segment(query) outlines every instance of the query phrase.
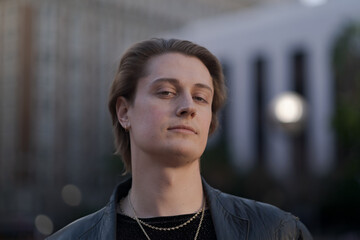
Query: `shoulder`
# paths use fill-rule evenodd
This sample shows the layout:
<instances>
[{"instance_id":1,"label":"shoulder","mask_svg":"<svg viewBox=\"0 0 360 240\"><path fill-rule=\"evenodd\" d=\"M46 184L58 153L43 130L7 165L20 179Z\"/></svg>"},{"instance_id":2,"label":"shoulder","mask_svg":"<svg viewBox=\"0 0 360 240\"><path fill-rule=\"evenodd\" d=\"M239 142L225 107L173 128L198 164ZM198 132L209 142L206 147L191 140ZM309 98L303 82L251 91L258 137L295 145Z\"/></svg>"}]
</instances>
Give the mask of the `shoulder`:
<instances>
[{"instance_id":1,"label":"shoulder","mask_svg":"<svg viewBox=\"0 0 360 240\"><path fill-rule=\"evenodd\" d=\"M300 239L312 239L311 235L299 218L288 212L282 210L275 206L249 199L239 197L221 192L213 188L213 192L219 207L228 214L232 215L234 217L248 221L249 235L249 239L293 239L291 238Z\"/></svg>"},{"instance_id":2,"label":"shoulder","mask_svg":"<svg viewBox=\"0 0 360 240\"><path fill-rule=\"evenodd\" d=\"M80 239L85 236L88 236L92 234L96 234L97 230L100 226L101 222L106 212L106 207L104 207L96 212L81 218L71 223L55 233L46 239L49 240L75 239Z\"/></svg>"},{"instance_id":3,"label":"shoulder","mask_svg":"<svg viewBox=\"0 0 360 240\"><path fill-rule=\"evenodd\" d=\"M68 225L54 234L47 238L47 240L79 239L115 239L116 223L116 204L120 196L125 196L127 193L131 185L131 179L126 179L125 181L117 185L114 190L107 205L101 209L94 213L86 216Z\"/></svg>"}]
</instances>

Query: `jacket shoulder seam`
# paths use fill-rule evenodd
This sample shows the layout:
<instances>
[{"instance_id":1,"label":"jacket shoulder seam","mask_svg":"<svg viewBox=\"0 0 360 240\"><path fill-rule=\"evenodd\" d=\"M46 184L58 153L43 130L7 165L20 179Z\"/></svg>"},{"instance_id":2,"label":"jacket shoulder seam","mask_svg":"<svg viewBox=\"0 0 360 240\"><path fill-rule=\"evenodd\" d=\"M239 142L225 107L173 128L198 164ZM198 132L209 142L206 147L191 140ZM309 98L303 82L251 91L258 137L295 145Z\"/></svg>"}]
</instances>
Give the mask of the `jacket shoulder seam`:
<instances>
[{"instance_id":1,"label":"jacket shoulder seam","mask_svg":"<svg viewBox=\"0 0 360 240\"><path fill-rule=\"evenodd\" d=\"M227 193L223 193L220 191L216 191L216 197L220 204L223 209L230 215L238 219L245 220L243 221L248 221L250 220L236 215L234 214L230 211L224 206L222 200L221 202L220 196L221 194L225 194ZM236 199L234 200L241 201L241 198L231 195L228 195L231 197Z\"/></svg>"},{"instance_id":2,"label":"jacket shoulder seam","mask_svg":"<svg viewBox=\"0 0 360 240\"><path fill-rule=\"evenodd\" d=\"M101 215L97 221L89 228L84 232L81 234L80 234L78 238L80 239L89 232L93 230L102 220L105 214L106 210L106 209L102 209L102 211ZM107 204L106 208L109 206Z\"/></svg>"}]
</instances>

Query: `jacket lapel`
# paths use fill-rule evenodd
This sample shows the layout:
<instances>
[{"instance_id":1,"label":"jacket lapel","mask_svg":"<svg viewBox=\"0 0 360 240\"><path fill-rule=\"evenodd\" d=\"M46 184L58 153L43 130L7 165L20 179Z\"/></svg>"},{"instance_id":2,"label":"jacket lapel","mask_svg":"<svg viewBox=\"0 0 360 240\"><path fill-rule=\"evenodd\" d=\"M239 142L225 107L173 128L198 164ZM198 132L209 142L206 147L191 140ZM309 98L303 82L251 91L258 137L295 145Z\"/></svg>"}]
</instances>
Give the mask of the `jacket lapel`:
<instances>
[{"instance_id":1,"label":"jacket lapel","mask_svg":"<svg viewBox=\"0 0 360 240\"><path fill-rule=\"evenodd\" d=\"M111 196L110 201L106 207L101 225L100 224L99 236L100 234L99 239L116 239L117 212L116 208L118 203L121 198L126 196L131 186L131 178L126 178L124 181L119 184L118 185L113 192Z\"/></svg>"},{"instance_id":2,"label":"jacket lapel","mask_svg":"<svg viewBox=\"0 0 360 240\"><path fill-rule=\"evenodd\" d=\"M233 201L219 191L209 186L203 178L203 184L205 193L210 206L210 209L215 230L218 240L235 239L248 239L248 235L249 221L236 213L241 211L233 211L226 206L230 206Z\"/></svg>"},{"instance_id":3,"label":"jacket lapel","mask_svg":"<svg viewBox=\"0 0 360 240\"><path fill-rule=\"evenodd\" d=\"M110 201L105 210L103 219L100 226L99 233L99 239L116 239L116 202L114 201Z\"/></svg>"}]
</instances>

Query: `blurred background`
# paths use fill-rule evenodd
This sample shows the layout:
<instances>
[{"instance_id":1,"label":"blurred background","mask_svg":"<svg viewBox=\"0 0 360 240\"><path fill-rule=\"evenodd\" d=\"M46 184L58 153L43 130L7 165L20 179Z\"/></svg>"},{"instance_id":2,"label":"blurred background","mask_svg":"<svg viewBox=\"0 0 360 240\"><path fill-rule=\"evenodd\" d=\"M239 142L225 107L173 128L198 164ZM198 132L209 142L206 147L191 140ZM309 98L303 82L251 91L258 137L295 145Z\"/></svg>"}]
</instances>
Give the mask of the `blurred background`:
<instances>
[{"instance_id":1,"label":"blurred background","mask_svg":"<svg viewBox=\"0 0 360 240\"><path fill-rule=\"evenodd\" d=\"M222 61L230 98L221 115L221 127L211 138L202 160L202 173L210 184L226 192L273 204L300 217L317 239L360 239L360 8L360 1L354 0L87 0L0 0L0 239L42 239L75 219L97 210L106 204L114 186L122 180L123 167L119 158L113 156L114 149L110 116L107 109L108 91L122 53L134 42L152 37L173 37L191 40L205 46Z\"/></svg>"}]
</instances>

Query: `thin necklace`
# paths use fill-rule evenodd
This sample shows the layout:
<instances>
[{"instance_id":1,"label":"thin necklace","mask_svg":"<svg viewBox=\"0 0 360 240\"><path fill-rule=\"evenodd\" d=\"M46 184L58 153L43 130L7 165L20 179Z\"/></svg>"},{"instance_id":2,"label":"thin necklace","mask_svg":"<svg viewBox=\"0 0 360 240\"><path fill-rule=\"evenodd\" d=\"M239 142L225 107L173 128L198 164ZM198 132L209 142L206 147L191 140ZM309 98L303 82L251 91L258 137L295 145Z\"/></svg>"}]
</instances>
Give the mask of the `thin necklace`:
<instances>
[{"instance_id":1,"label":"thin necklace","mask_svg":"<svg viewBox=\"0 0 360 240\"><path fill-rule=\"evenodd\" d=\"M128 197L129 203L132 209L134 214L134 218L140 227L144 234L147 238L149 240L151 240L142 225L144 225L150 228L157 230L166 231L175 230L180 228L186 225L194 219L195 219L197 215L201 212L202 213L201 215L200 222L195 235L194 240L196 240L198 236L203 220L204 216L205 208L205 197L203 200L203 205L201 209L191 218L186 222L177 226L168 228L164 228L153 226L144 222L137 217L136 213L130 198L130 193L129 191Z\"/></svg>"},{"instance_id":2,"label":"thin necklace","mask_svg":"<svg viewBox=\"0 0 360 240\"><path fill-rule=\"evenodd\" d=\"M202 212L202 208L200 208L192 217L185 222L177 226L171 227L159 227L151 225L145 222L140 219L138 219L141 224L153 229L161 231L167 231L176 230L181 228L185 226L191 222ZM132 203L130 203L130 204L133 210L134 209ZM133 219L135 219L136 220L134 216Z\"/></svg>"}]
</instances>

